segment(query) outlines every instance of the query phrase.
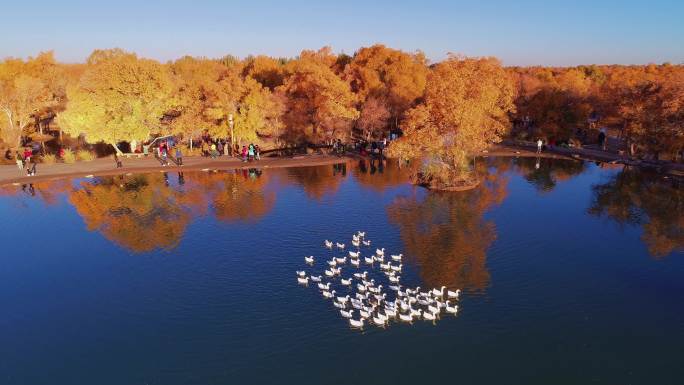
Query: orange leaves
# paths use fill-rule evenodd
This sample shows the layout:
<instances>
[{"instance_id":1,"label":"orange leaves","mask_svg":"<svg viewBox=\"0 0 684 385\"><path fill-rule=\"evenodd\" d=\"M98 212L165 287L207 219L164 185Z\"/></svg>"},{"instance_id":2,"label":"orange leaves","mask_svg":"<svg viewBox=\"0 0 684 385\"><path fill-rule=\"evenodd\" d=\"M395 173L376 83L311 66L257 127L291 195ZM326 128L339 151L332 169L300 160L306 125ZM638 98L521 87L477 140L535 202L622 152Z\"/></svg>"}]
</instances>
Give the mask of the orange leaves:
<instances>
[{"instance_id":1,"label":"orange leaves","mask_svg":"<svg viewBox=\"0 0 684 385\"><path fill-rule=\"evenodd\" d=\"M277 91L286 97L287 111L284 117L286 123L292 131L293 137L306 138L310 140L328 139L337 135L336 131L346 131L352 121L358 118L359 114L355 107L356 97L351 91L349 85L336 75L329 65L332 61L327 54L313 54L305 51L298 60L288 63L286 71L288 74L282 86L278 87Z\"/></svg>"},{"instance_id":2,"label":"orange leaves","mask_svg":"<svg viewBox=\"0 0 684 385\"><path fill-rule=\"evenodd\" d=\"M431 169L447 169L439 177L444 181L453 171L461 174L467 170L470 157L493 142L498 142L508 129L508 114L515 110L512 102L513 89L508 76L496 59L487 58L477 59L450 57L449 59L436 65L429 74L423 103L408 112L402 126L406 138L392 145L390 153L402 157L413 158L420 154L430 158Z\"/></svg>"},{"instance_id":3,"label":"orange leaves","mask_svg":"<svg viewBox=\"0 0 684 385\"><path fill-rule=\"evenodd\" d=\"M410 54L380 45L375 45L370 47L361 48L354 56L344 72L344 77L351 85L359 100L362 112L367 109L371 112L376 113L386 109L389 117L381 119L370 119L366 117L361 123L361 128L372 134L377 134L399 119L407 109L414 106L417 100L423 96L428 71L423 53ZM371 120L374 124L369 124Z\"/></svg>"}]
</instances>

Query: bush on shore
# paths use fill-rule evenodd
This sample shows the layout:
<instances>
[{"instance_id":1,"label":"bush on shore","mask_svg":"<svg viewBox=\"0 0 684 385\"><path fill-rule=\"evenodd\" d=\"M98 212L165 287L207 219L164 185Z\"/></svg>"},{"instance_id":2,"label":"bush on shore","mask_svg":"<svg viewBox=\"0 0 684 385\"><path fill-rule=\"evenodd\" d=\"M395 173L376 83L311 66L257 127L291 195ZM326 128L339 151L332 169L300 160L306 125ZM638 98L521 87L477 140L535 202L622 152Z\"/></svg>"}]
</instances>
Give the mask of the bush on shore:
<instances>
[{"instance_id":1,"label":"bush on shore","mask_svg":"<svg viewBox=\"0 0 684 385\"><path fill-rule=\"evenodd\" d=\"M57 158L55 154L47 154L42 156L42 163L47 164L52 164L56 163L57 159Z\"/></svg>"},{"instance_id":2,"label":"bush on shore","mask_svg":"<svg viewBox=\"0 0 684 385\"><path fill-rule=\"evenodd\" d=\"M76 156L73 150L69 149L65 149L64 152L63 158L64 163L66 163L70 164L75 163L76 160Z\"/></svg>"},{"instance_id":3,"label":"bush on shore","mask_svg":"<svg viewBox=\"0 0 684 385\"><path fill-rule=\"evenodd\" d=\"M95 159L95 155L91 152L86 150L79 150L76 154L76 158L81 161L91 161Z\"/></svg>"}]
</instances>

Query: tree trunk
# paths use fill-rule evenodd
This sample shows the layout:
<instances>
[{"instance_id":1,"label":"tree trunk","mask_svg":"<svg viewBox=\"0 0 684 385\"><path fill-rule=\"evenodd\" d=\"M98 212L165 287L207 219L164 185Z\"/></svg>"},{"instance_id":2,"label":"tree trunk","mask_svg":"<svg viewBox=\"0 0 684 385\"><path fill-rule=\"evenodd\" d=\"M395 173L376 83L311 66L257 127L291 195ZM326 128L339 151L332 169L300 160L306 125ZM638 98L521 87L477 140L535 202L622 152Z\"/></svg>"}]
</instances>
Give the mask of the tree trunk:
<instances>
[{"instance_id":1,"label":"tree trunk","mask_svg":"<svg viewBox=\"0 0 684 385\"><path fill-rule=\"evenodd\" d=\"M115 150L117 154L118 155L122 155L123 153L118 147L115 142L110 142L111 146L112 145Z\"/></svg>"}]
</instances>

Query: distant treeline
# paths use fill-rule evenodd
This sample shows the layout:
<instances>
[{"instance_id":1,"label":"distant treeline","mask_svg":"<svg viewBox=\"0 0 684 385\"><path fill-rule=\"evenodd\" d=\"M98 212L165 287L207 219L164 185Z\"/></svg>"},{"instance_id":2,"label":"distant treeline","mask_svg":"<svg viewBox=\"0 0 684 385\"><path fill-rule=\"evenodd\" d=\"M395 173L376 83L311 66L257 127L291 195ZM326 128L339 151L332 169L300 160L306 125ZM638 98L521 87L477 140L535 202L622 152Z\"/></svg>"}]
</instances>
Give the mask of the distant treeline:
<instances>
[{"instance_id":1,"label":"distant treeline","mask_svg":"<svg viewBox=\"0 0 684 385\"><path fill-rule=\"evenodd\" d=\"M17 148L22 139L41 132L48 121L73 138L80 136L90 143L104 142L116 147L120 142L147 141L152 135L171 134L187 139L204 135L229 139L236 145L266 137L282 145L327 141L334 138L382 138L391 132L404 135L392 153L409 158L426 151L435 153L448 165L456 166L466 158L455 149L476 150L511 133L523 137L562 141L574 139L579 133L609 127L619 132L627 146L637 153L673 156L684 149L684 67L680 65L546 67L503 67L495 58L468 58L453 56L442 62L431 65L421 52L409 53L379 45L359 49L354 55L334 54L328 47L315 51L302 51L298 57L289 59L258 56L241 59L229 56L219 59L184 57L166 64L117 49L94 51L84 64L58 64L50 51L26 60L8 58L0 62L0 138L6 147Z\"/></svg>"}]
</instances>

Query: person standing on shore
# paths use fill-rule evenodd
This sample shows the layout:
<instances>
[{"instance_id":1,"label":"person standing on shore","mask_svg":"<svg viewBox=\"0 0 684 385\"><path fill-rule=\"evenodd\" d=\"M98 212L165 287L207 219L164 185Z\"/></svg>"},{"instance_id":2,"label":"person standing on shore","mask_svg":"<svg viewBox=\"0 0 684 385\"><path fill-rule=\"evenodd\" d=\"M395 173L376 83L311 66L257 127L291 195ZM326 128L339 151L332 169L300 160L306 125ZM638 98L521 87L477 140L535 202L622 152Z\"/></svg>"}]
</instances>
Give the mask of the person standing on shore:
<instances>
[{"instance_id":1,"label":"person standing on shore","mask_svg":"<svg viewBox=\"0 0 684 385\"><path fill-rule=\"evenodd\" d=\"M248 157L249 161L252 161L254 158L254 153L255 155L254 149L254 145L250 143L248 149Z\"/></svg>"},{"instance_id":2,"label":"person standing on shore","mask_svg":"<svg viewBox=\"0 0 684 385\"><path fill-rule=\"evenodd\" d=\"M247 151L247 147L243 145L242 150L242 162L247 162L247 157L248 153Z\"/></svg>"},{"instance_id":3,"label":"person standing on shore","mask_svg":"<svg viewBox=\"0 0 684 385\"><path fill-rule=\"evenodd\" d=\"M182 151L179 144L178 146L177 144L176 149L175 155L177 162L177 163L179 166L183 166L183 156Z\"/></svg>"},{"instance_id":4,"label":"person standing on shore","mask_svg":"<svg viewBox=\"0 0 684 385\"><path fill-rule=\"evenodd\" d=\"M31 161L32 153L32 152L27 146L24 150L24 163L25 167L28 167L29 163Z\"/></svg>"},{"instance_id":5,"label":"person standing on shore","mask_svg":"<svg viewBox=\"0 0 684 385\"><path fill-rule=\"evenodd\" d=\"M537 141L537 153L541 153L542 151L543 142L541 138L540 137Z\"/></svg>"},{"instance_id":6,"label":"person standing on shore","mask_svg":"<svg viewBox=\"0 0 684 385\"><path fill-rule=\"evenodd\" d=\"M32 159L30 163L30 168L28 161L26 165L27 171L27 176L35 176L36 174L37 163L36 163L35 159Z\"/></svg>"},{"instance_id":7,"label":"person standing on shore","mask_svg":"<svg viewBox=\"0 0 684 385\"><path fill-rule=\"evenodd\" d=\"M255 158L256 160L260 160L260 149L258 145L255 145L254 149L255 153Z\"/></svg>"},{"instance_id":8,"label":"person standing on shore","mask_svg":"<svg viewBox=\"0 0 684 385\"><path fill-rule=\"evenodd\" d=\"M24 167L23 159L21 153L18 151L16 151L16 163L19 170L22 171Z\"/></svg>"}]
</instances>

